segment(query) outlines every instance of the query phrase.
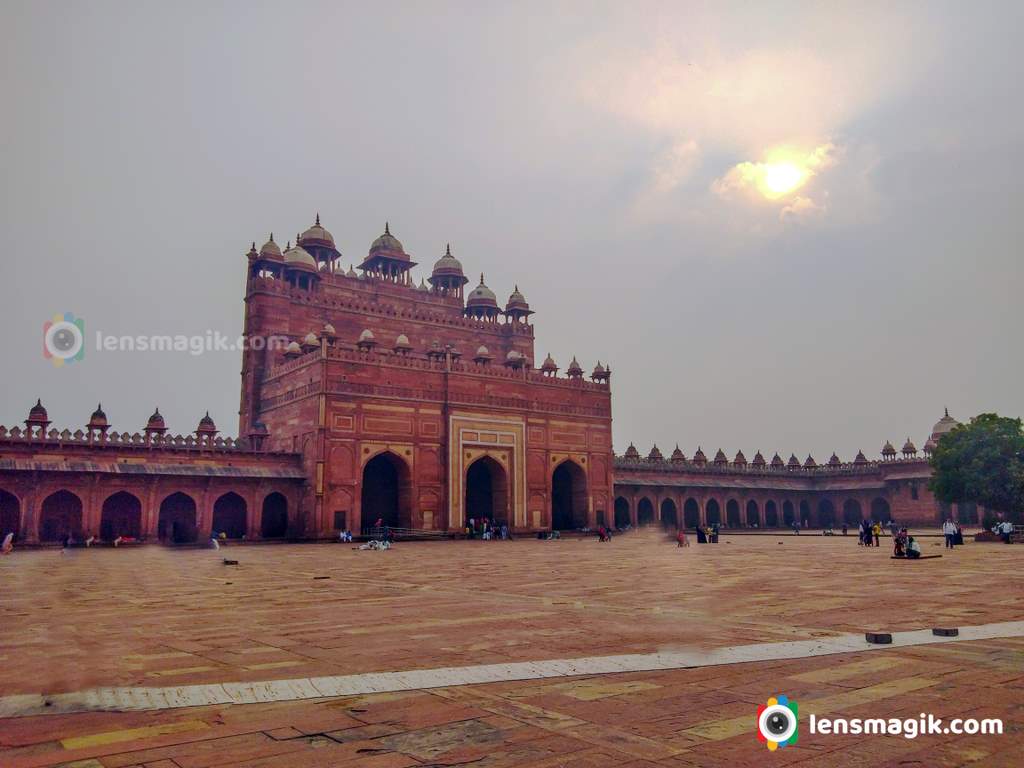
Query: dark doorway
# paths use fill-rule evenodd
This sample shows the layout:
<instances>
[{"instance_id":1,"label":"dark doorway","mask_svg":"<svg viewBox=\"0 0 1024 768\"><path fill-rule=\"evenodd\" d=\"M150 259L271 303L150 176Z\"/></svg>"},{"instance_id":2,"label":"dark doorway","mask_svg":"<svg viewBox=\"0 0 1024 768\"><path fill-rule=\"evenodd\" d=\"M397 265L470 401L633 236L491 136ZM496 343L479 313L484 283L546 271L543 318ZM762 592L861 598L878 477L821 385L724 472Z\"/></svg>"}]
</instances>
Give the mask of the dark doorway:
<instances>
[{"instance_id":1,"label":"dark doorway","mask_svg":"<svg viewBox=\"0 0 1024 768\"><path fill-rule=\"evenodd\" d=\"M196 518L196 506L194 500L185 493L177 492L165 498L161 504L158 519L158 537L161 541L171 543L186 543L193 542L197 539Z\"/></svg>"},{"instance_id":2,"label":"dark doorway","mask_svg":"<svg viewBox=\"0 0 1024 768\"><path fill-rule=\"evenodd\" d=\"M638 503L637 511L638 527L648 526L654 522L654 507L651 501L646 498L642 498Z\"/></svg>"},{"instance_id":3,"label":"dark doorway","mask_svg":"<svg viewBox=\"0 0 1024 768\"><path fill-rule=\"evenodd\" d=\"M872 501L871 508L871 520L884 524L892 520L889 503L884 499L880 498L876 498Z\"/></svg>"},{"instance_id":4,"label":"dark doorway","mask_svg":"<svg viewBox=\"0 0 1024 768\"><path fill-rule=\"evenodd\" d=\"M262 507L261 520L261 538L282 538L286 536L288 524L287 501L283 494L274 492L265 497Z\"/></svg>"},{"instance_id":5,"label":"dark doorway","mask_svg":"<svg viewBox=\"0 0 1024 768\"><path fill-rule=\"evenodd\" d=\"M738 502L733 499L727 500L726 512L727 526L730 528L738 528L741 526L740 511Z\"/></svg>"},{"instance_id":6,"label":"dark doorway","mask_svg":"<svg viewBox=\"0 0 1024 768\"><path fill-rule=\"evenodd\" d=\"M563 461L554 471L552 478L552 528L556 530L568 530L586 527L588 523L587 516L588 508L586 475L582 468L573 461Z\"/></svg>"},{"instance_id":7,"label":"dark doorway","mask_svg":"<svg viewBox=\"0 0 1024 768\"><path fill-rule=\"evenodd\" d=\"M835 509L831 500L827 499L820 499L818 506L818 516L817 523L820 528L829 528L834 526L835 522Z\"/></svg>"},{"instance_id":8,"label":"dark doorway","mask_svg":"<svg viewBox=\"0 0 1024 768\"><path fill-rule=\"evenodd\" d=\"M801 500L799 503L800 523L802 527L810 527L811 512L809 503L805 500Z\"/></svg>"},{"instance_id":9,"label":"dark doorway","mask_svg":"<svg viewBox=\"0 0 1024 768\"><path fill-rule=\"evenodd\" d=\"M39 526L39 539L43 542L52 542L61 541L69 534L77 538L81 538L82 526L82 503L78 496L66 490L61 490L50 495L43 501Z\"/></svg>"},{"instance_id":10,"label":"dark doorway","mask_svg":"<svg viewBox=\"0 0 1024 768\"><path fill-rule=\"evenodd\" d=\"M500 463L491 457L485 456L478 459L468 468L466 477L465 518L480 521L485 519L499 526L509 524L508 513L508 490L507 473Z\"/></svg>"},{"instance_id":11,"label":"dark doorway","mask_svg":"<svg viewBox=\"0 0 1024 768\"><path fill-rule=\"evenodd\" d=\"M247 505L243 498L236 493L230 491L217 499L214 505L212 531L216 535L223 533L227 539L240 539L246 534L247 524Z\"/></svg>"},{"instance_id":12,"label":"dark doorway","mask_svg":"<svg viewBox=\"0 0 1024 768\"><path fill-rule=\"evenodd\" d=\"M862 520L862 513L860 503L854 499L847 499L843 505L843 522L849 526L858 526Z\"/></svg>"},{"instance_id":13,"label":"dark doorway","mask_svg":"<svg viewBox=\"0 0 1024 768\"><path fill-rule=\"evenodd\" d=\"M18 540L20 533L20 504L17 498L12 494L6 491L0 490L0 542L10 533L14 533L14 540Z\"/></svg>"},{"instance_id":14,"label":"dark doorway","mask_svg":"<svg viewBox=\"0 0 1024 768\"><path fill-rule=\"evenodd\" d=\"M376 456L365 465L362 477L361 502L361 528L366 532L380 521L383 526L392 527L411 527L411 490L408 467L399 457L391 453L385 452Z\"/></svg>"},{"instance_id":15,"label":"dark doorway","mask_svg":"<svg viewBox=\"0 0 1024 768\"><path fill-rule=\"evenodd\" d=\"M671 499L663 499L661 506L661 521L663 528L669 530L678 529L678 517L676 505Z\"/></svg>"},{"instance_id":16,"label":"dark doorway","mask_svg":"<svg viewBox=\"0 0 1024 768\"><path fill-rule=\"evenodd\" d=\"M767 501L765 504L765 528L777 528L779 524L777 505L774 501Z\"/></svg>"},{"instance_id":17,"label":"dark doorway","mask_svg":"<svg viewBox=\"0 0 1024 768\"><path fill-rule=\"evenodd\" d=\"M753 500L749 500L746 506L746 523L748 527L759 527L760 523L759 518L759 512L757 503Z\"/></svg>"},{"instance_id":18,"label":"dark doorway","mask_svg":"<svg viewBox=\"0 0 1024 768\"><path fill-rule=\"evenodd\" d=\"M113 541L119 537L140 538L141 526L141 503L137 497L130 493L122 491L112 495L104 501L101 513L100 536L101 541Z\"/></svg>"},{"instance_id":19,"label":"dark doorway","mask_svg":"<svg viewBox=\"0 0 1024 768\"><path fill-rule=\"evenodd\" d=\"M686 528L697 528L700 523L700 514L698 502L692 498L688 498L684 504L684 522Z\"/></svg>"},{"instance_id":20,"label":"dark doorway","mask_svg":"<svg viewBox=\"0 0 1024 768\"><path fill-rule=\"evenodd\" d=\"M707 525L712 526L717 525L721 525L721 512L719 503L714 499L712 499L707 501L705 510Z\"/></svg>"},{"instance_id":21,"label":"dark doorway","mask_svg":"<svg viewBox=\"0 0 1024 768\"><path fill-rule=\"evenodd\" d=\"M787 527L791 527L794 523L796 519L794 509L794 504L790 501L787 500L783 502L783 524Z\"/></svg>"},{"instance_id":22,"label":"dark doorway","mask_svg":"<svg viewBox=\"0 0 1024 768\"><path fill-rule=\"evenodd\" d=\"M630 517L629 504L628 500L622 497L615 498L614 524L617 529L626 529L630 524Z\"/></svg>"}]
</instances>

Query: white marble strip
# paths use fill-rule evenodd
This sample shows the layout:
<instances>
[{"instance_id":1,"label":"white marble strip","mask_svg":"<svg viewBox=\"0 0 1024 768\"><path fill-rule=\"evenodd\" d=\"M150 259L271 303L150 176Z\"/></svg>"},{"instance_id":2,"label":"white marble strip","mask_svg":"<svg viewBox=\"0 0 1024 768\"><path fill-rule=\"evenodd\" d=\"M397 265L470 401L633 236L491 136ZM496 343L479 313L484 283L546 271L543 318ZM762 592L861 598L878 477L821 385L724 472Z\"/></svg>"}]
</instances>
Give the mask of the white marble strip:
<instances>
[{"instance_id":1,"label":"white marble strip","mask_svg":"<svg viewBox=\"0 0 1024 768\"><path fill-rule=\"evenodd\" d=\"M705 650L690 650L483 665L252 682L231 682L158 688L138 687L107 687L52 695L22 694L0 697L0 718L91 711L129 711L169 709L182 707L257 703L335 697L504 682L675 669L792 659L924 645L1024 636L1024 620L959 628L958 637L935 637L930 629L892 633L892 645L868 644L863 635L845 635L808 640L744 645Z\"/></svg>"}]
</instances>

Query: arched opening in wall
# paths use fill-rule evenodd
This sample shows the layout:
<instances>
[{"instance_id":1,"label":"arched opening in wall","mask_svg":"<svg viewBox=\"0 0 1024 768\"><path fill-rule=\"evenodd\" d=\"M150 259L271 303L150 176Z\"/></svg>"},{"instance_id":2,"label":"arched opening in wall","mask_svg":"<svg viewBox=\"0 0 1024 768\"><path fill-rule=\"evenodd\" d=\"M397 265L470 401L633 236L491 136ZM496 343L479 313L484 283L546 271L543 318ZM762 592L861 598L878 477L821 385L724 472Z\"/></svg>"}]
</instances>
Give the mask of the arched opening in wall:
<instances>
[{"instance_id":1,"label":"arched opening in wall","mask_svg":"<svg viewBox=\"0 0 1024 768\"><path fill-rule=\"evenodd\" d=\"M726 517L727 527L732 528L738 528L742 525L741 521L739 503L734 499L728 499L726 506Z\"/></svg>"},{"instance_id":2,"label":"arched opening in wall","mask_svg":"<svg viewBox=\"0 0 1024 768\"><path fill-rule=\"evenodd\" d=\"M197 538L196 515L196 503L188 494L177 492L164 499L160 506L158 521L158 537L162 542L171 543L187 543L194 542Z\"/></svg>"},{"instance_id":3,"label":"arched opening in wall","mask_svg":"<svg viewBox=\"0 0 1024 768\"><path fill-rule=\"evenodd\" d=\"M891 517L890 505L885 499L879 497L872 500L871 507L871 520L885 524L893 519Z\"/></svg>"},{"instance_id":4,"label":"arched opening in wall","mask_svg":"<svg viewBox=\"0 0 1024 768\"><path fill-rule=\"evenodd\" d=\"M487 520L499 527L503 524L508 525L508 489L507 474L501 464L492 457L483 456L472 463L467 470L465 492L465 519L477 521Z\"/></svg>"},{"instance_id":5,"label":"arched opening in wall","mask_svg":"<svg viewBox=\"0 0 1024 768\"><path fill-rule=\"evenodd\" d=\"M783 525L790 528L794 523L796 519L794 507L793 503L789 500L785 500L782 505L783 515Z\"/></svg>"},{"instance_id":6,"label":"arched opening in wall","mask_svg":"<svg viewBox=\"0 0 1024 768\"><path fill-rule=\"evenodd\" d=\"M411 527L411 485L410 472L406 463L398 456L389 452L383 452L368 461L363 468L361 490L361 528L365 533L379 522L382 526L393 527Z\"/></svg>"},{"instance_id":7,"label":"arched opening in wall","mask_svg":"<svg viewBox=\"0 0 1024 768\"><path fill-rule=\"evenodd\" d=\"M779 524L777 505L774 501L767 501L765 504L765 526L768 528L777 528Z\"/></svg>"},{"instance_id":8,"label":"arched opening in wall","mask_svg":"<svg viewBox=\"0 0 1024 768\"><path fill-rule=\"evenodd\" d=\"M605 510L601 509L597 509L595 513L597 526L607 526Z\"/></svg>"},{"instance_id":9,"label":"arched opening in wall","mask_svg":"<svg viewBox=\"0 0 1024 768\"><path fill-rule=\"evenodd\" d=\"M799 503L799 519L802 527L809 527L811 522L811 511L809 502L805 500L801 500Z\"/></svg>"},{"instance_id":10,"label":"arched opening in wall","mask_svg":"<svg viewBox=\"0 0 1024 768\"><path fill-rule=\"evenodd\" d=\"M288 527L287 500L284 495L279 492L274 492L267 495L263 501L261 515L261 538L282 538L286 536Z\"/></svg>"},{"instance_id":11,"label":"arched opening in wall","mask_svg":"<svg viewBox=\"0 0 1024 768\"><path fill-rule=\"evenodd\" d=\"M240 539L246 534L247 526L247 506L245 500L235 492L228 492L219 497L214 504L213 515L212 532L218 536L222 533L229 539Z\"/></svg>"},{"instance_id":12,"label":"arched opening in wall","mask_svg":"<svg viewBox=\"0 0 1024 768\"><path fill-rule=\"evenodd\" d=\"M748 500L746 507L746 526L757 528L760 524L759 519L759 512L757 503L753 500Z\"/></svg>"},{"instance_id":13,"label":"arched opening in wall","mask_svg":"<svg viewBox=\"0 0 1024 768\"><path fill-rule=\"evenodd\" d=\"M977 515L977 506L975 502L959 502L957 505L957 521L962 525L977 524L979 521Z\"/></svg>"},{"instance_id":14,"label":"arched opening in wall","mask_svg":"<svg viewBox=\"0 0 1024 768\"><path fill-rule=\"evenodd\" d=\"M662 527L667 530L678 529L678 515L677 508L673 500L669 499L664 499L661 504L661 519Z\"/></svg>"},{"instance_id":15,"label":"arched opening in wall","mask_svg":"<svg viewBox=\"0 0 1024 768\"><path fill-rule=\"evenodd\" d=\"M76 538L81 538L82 528L82 503L78 496L66 490L60 490L47 497L42 504L38 535L41 542L52 542L61 541L69 534Z\"/></svg>"},{"instance_id":16,"label":"arched opening in wall","mask_svg":"<svg viewBox=\"0 0 1024 768\"><path fill-rule=\"evenodd\" d=\"M684 524L686 528L697 528L700 523L700 512L698 502L692 498L688 498L684 504Z\"/></svg>"},{"instance_id":17,"label":"arched opening in wall","mask_svg":"<svg viewBox=\"0 0 1024 768\"><path fill-rule=\"evenodd\" d=\"M587 479L584 471L577 463L567 459L557 466L552 475L552 529L557 530L569 530L587 527L588 519Z\"/></svg>"},{"instance_id":18,"label":"arched opening in wall","mask_svg":"<svg viewBox=\"0 0 1024 768\"><path fill-rule=\"evenodd\" d=\"M16 496L9 492L0 489L0 542L10 533L13 533L15 541L19 538L20 530L20 503Z\"/></svg>"},{"instance_id":19,"label":"arched opening in wall","mask_svg":"<svg viewBox=\"0 0 1024 768\"><path fill-rule=\"evenodd\" d=\"M833 503L828 499L819 499L818 508L817 524L822 528L826 528L833 527L835 523L835 509Z\"/></svg>"},{"instance_id":20,"label":"arched opening in wall","mask_svg":"<svg viewBox=\"0 0 1024 768\"><path fill-rule=\"evenodd\" d=\"M654 522L654 507L651 501L645 497L639 501L637 510L638 526L642 527L650 525Z\"/></svg>"},{"instance_id":21,"label":"arched opening in wall","mask_svg":"<svg viewBox=\"0 0 1024 768\"><path fill-rule=\"evenodd\" d=\"M614 507L614 524L616 529L626 529L630 524L630 510L628 500L623 497L616 497Z\"/></svg>"},{"instance_id":22,"label":"arched opening in wall","mask_svg":"<svg viewBox=\"0 0 1024 768\"><path fill-rule=\"evenodd\" d=\"M142 506L140 500L129 492L121 491L110 496L104 501L101 512L100 531L100 540L109 542L121 537L140 538Z\"/></svg>"},{"instance_id":23,"label":"arched opening in wall","mask_svg":"<svg viewBox=\"0 0 1024 768\"><path fill-rule=\"evenodd\" d=\"M843 522L849 526L859 526L863 518L860 503L854 499L846 499L843 505Z\"/></svg>"},{"instance_id":24,"label":"arched opening in wall","mask_svg":"<svg viewBox=\"0 0 1024 768\"><path fill-rule=\"evenodd\" d=\"M707 500L705 511L707 525L712 526L717 525L721 525L721 512L719 503L715 499Z\"/></svg>"}]
</instances>

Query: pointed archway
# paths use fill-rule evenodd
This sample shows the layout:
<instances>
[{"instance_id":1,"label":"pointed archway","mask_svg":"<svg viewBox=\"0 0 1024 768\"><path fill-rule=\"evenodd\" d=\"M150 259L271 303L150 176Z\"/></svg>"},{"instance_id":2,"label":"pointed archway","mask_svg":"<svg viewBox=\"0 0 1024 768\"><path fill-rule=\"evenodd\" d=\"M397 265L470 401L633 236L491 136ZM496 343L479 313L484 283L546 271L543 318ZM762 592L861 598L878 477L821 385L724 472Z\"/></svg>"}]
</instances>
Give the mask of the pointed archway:
<instances>
[{"instance_id":1,"label":"pointed archway","mask_svg":"<svg viewBox=\"0 0 1024 768\"><path fill-rule=\"evenodd\" d=\"M626 529L630 524L630 509L628 500L622 496L615 498L614 513L614 525L616 529Z\"/></svg>"},{"instance_id":2,"label":"pointed archway","mask_svg":"<svg viewBox=\"0 0 1024 768\"><path fill-rule=\"evenodd\" d=\"M652 524L655 520L654 506L650 499L644 497L639 500L637 507L637 515L638 527L644 527Z\"/></svg>"},{"instance_id":3,"label":"pointed archway","mask_svg":"<svg viewBox=\"0 0 1024 768\"><path fill-rule=\"evenodd\" d=\"M667 530L677 529L679 525L677 509L674 501L670 499L664 499L661 504L661 526Z\"/></svg>"},{"instance_id":4,"label":"pointed archway","mask_svg":"<svg viewBox=\"0 0 1024 768\"><path fill-rule=\"evenodd\" d=\"M165 497L160 506L158 521L158 538L164 543L185 543L194 542L197 537L196 505L194 499L185 493L177 492Z\"/></svg>"},{"instance_id":5,"label":"pointed archway","mask_svg":"<svg viewBox=\"0 0 1024 768\"><path fill-rule=\"evenodd\" d=\"M697 528L700 524L700 513L699 504L695 498L688 498L684 504L684 523L686 528Z\"/></svg>"},{"instance_id":6,"label":"pointed archway","mask_svg":"<svg viewBox=\"0 0 1024 768\"><path fill-rule=\"evenodd\" d=\"M860 524L863 517L860 503L854 499L847 499L843 505L843 523L849 526L856 526Z\"/></svg>"},{"instance_id":7,"label":"pointed archway","mask_svg":"<svg viewBox=\"0 0 1024 768\"><path fill-rule=\"evenodd\" d=\"M396 528L411 528L411 474L407 464L396 454L389 452L382 452L369 460L363 468L361 490L361 529L365 532L376 526L379 521L382 526Z\"/></svg>"},{"instance_id":8,"label":"pointed archway","mask_svg":"<svg viewBox=\"0 0 1024 768\"><path fill-rule=\"evenodd\" d=\"M481 520L488 520L493 526L510 525L509 515L508 482L507 472L501 464L491 456L482 456L474 461L466 470L465 495L465 519L467 523L472 518L478 525Z\"/></svg>"},{"instance_id":9,"label":"pointed archway","mask_svg":"<svg viewBox=\"0 0 1024 768\"><path fill-rule=\"evenodd\" d=\"M709 499L706 504L705 510L707 525L713 526L716 525L721 525L721 512L719 502L715 499Z\"/></svg>"},{"instance_id":10,"label":"pointed archway","mask_svg":"<svg viewBox=\"0 0 1024 768\"><path fill-rule=\"evenodd\" d=\"M111 495L104 501L101 512L100 533L100 541L113 541L119 537L140 538L142 506L140 500L134 495L124 490Z\"/></svg>"},{"instance_id":11,"label":"pointed archway","mask_svg":"<svg viewBox=\"0 0 1024 768\"><path fill-rule=\"evenodd\" d=\"M17 540L20 534L20 502L14 494L0 489L0 542L10 533L14 533L14 539Z\"/></svg>"},{"instance_id":12,"label":"pointed archway","mask_svg":"<svg viewBox=\"0 0 1024 768\"><path fill-rule=\"evenodd\" d=\"M765 503L765 528L775 528L779 526L778 512L776 503L770 500Z\"/></svg>"},{"instance_id":13,"label":"pointed archway","mask_svg":"<svg viewBox=\"0 0 1024 768\"><path fill-rule=\"evenodd\" d=\"M551 520L553 530L570 530L586 527L588 523L588 495L586 472L572 460L565 460L556 467L552 475Z\"/></svg>"},{"instance_id":14,"label":"pointed archway","mask_svg":"<svg viewBox=\"0 0 1024 768\"><path fill-rule=\"evenodd\" d=\"M51 542L60 541L69 535L80 537L82 529L82 502L78 496L68 490L60 490L50 495L43 501L38 531L38 537L41 542Z\"/></svg>"},{"instance_id":15,"label":"pointed archway","mask_svg":"<svg viewBox=\"0 0 1024 768\"><path fill-rule=\"evenodd\" d=\"M262 505L260 534L262 538L282 538L286 536L288 527L287 500L281 492L272 492L265 497Z\"/></svg>"},{"instance_id":16,"label":"pointed archway","mask_svg":"<svg viewBox=\"0 0 1024 768\"><path fill-rule=\"evenodd\" d=\"M726 506L726 520L728 528L737 528L741 527L741 521L739 504L737 500L733 499L728 499Z\"/></svg>"}]
</instances>

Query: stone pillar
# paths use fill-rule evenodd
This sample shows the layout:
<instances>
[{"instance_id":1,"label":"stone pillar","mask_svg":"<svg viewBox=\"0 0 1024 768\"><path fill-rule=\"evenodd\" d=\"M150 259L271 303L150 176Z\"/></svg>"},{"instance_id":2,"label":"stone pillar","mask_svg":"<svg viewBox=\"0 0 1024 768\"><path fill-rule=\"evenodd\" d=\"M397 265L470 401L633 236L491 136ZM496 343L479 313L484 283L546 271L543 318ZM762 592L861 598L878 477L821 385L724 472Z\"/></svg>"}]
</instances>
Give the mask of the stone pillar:
<instances>
[{"instance_id":1,"label":"stone pillar","mask_svg":"<svg viewBox=\"0 0 1024 768\"><path fill-rule=\"evenodd\" d=\"M246 495L247 513L246 538L252 540L260 538L261 533L262 500L265 494L263 489L258 484L254 484Z\"/></svg>"}]
</instances>

